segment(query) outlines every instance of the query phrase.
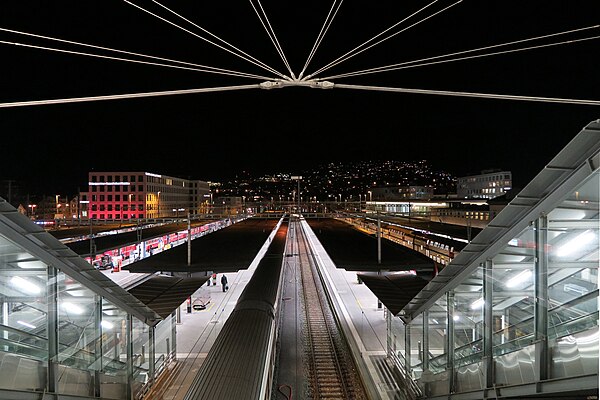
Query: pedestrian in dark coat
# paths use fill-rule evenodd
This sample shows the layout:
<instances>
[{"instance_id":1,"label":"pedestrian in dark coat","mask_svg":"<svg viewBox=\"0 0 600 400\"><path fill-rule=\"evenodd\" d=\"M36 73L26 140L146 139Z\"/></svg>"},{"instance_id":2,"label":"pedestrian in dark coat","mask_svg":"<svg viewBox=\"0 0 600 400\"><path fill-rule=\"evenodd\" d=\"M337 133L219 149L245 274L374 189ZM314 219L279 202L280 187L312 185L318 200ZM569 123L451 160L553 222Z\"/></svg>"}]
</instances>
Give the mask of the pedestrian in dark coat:
<instances>
[{"instance_id":1,"label":"pedestrian in dark coat","mask_svg":"<svg viewBox=\"0 0 600 400\"><path fill-rule=\"evenodd\" d=\"M225 293L228 289L228 284L227 286L228 281L226 276L223 274L221 280L223 293L224 291Z\"/></svg>"}]
</instances>

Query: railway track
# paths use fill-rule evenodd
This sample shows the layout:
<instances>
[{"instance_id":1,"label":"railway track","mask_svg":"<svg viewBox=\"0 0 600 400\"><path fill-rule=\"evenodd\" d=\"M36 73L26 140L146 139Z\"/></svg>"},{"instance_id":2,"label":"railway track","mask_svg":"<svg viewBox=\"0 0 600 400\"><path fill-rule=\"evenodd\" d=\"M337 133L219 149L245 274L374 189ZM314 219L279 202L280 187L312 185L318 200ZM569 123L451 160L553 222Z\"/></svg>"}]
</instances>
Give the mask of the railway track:
<instances>
[{"instance_id":1,"label":"railway track","mask_svg":"<svg viewBox=\"0 0 600 400\"><path fill-rule=\"evenodd\" d=\"M298 223L296 227L300 265L304 310L304 319L305 341L303 349L307 365L309 386L308 398L317 399L367 399L363 385L352 358L350 351L343 334L337 323L314 263L310 247Z\"/></svg>"}]
</instances>

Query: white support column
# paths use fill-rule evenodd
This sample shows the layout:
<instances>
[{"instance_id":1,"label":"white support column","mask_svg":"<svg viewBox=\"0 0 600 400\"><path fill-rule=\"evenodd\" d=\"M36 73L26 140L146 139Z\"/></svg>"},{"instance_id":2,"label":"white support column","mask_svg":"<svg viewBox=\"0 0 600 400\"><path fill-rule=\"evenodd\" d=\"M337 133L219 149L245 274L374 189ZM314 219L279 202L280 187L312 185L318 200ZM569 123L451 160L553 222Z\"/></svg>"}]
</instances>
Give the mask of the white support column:
<instances>
[{"instance_id":1,"label":"white support column","mask_svg":"<svg viewBox=\"0 0 600 400\"><path fill-rule=\"evenodd\" d=\"M547 216L541 215L535 222L535 236L536 250L534 266L534 325L535 347L535 368L536 380L544 380L548 379L548 340L547 342L548 329L548 254L546 250L547 244L547 229L548 225Z\"/></svg>"},{"instance_id":2,"label":"white support column","mask_svg":"<svg viewBox=\"0 0 600 400\"><path fill-rule=\"evenodd\" d=\"M447 341L447 361L448 383L448 392L453 394L454 390L454 377L455 373L454 368L454 348L455 344L454 325L454 291L447 291L447 333L446 337Z\"/></svg>"},{"instance_id":3,"label":"white support column","mask_svg":"<svg viewBox=\"0 0 600 400\"><path fill-rule=\"evenodd\" d=\"M423 313L423 356L422 361L423 371L428 370L429 368L429 315L429 311L425 310Z\"/></svg>"},{"instance_id":4,"label":"white support column","mask_svg":"<svg viewBox=\"0 0 600 400\"><path fill-rule=\"evenodd\" d=\"M149 329L149 371L148 384L150 388L154 385L156 376L155 367L155 326L151 326Z\"/></svg>"},{"instance_id":5,"label":"white support column","mask_svg":"<svg viewBox=\"0 0 600 400\"><path fill-rule=\"evenodd\" d=\"M3 301L2 304L2 324L9 326L8 320L9 310L9 304L7 301ZM4 329L3 335L2 333L3 339L8 339L8 331ZM6 344L2 346L2 350L4 351L8 351L8 345Z\"/></svg>"},{"instance_id":6,"label":"white support column","mask_svg":"<svg viewBox=\"0 0 600 400\"><path fill-rule=\"evenodd\" d=\"M126 344L126 349L127 359L126 363L127 381L127 400L133 400L133 379L134 381L133 372L133 318L131 314L127 314Z\"/></svg>"},{"instance_id":7,"label":"white support column","mask_svg":"<svg viewBox=\"0 0 600 400\"><path fill-rule=\"evenodd\" d=\"M94 380L93 384L95 397L100 397L101 393L100 374L103 368L102 339L102 297L97 295L95 297L95 312L94 319L95 323L94 332L95 337L94 344L94 357L96 361L94 363Z\"/></svg>"},{"instance_id":8,"label":"white support column","mask_svg":"<svg viewBox=\"0 0 600 400\"><path fill-rule=\"evenodd\" d=\"M51 393L58 393L58 355L59 351L58 344L58 281L57 277L58 273L56 268L52 266L48 266L47 299L47 330L48 342L47 383L47 391Z\"/></svg>"},{"instance_id":9,"label":"white support column","mask_svg":"<svg viewBox=\"0 0 600 400\"><path fill-rule=\"evenodd\" d=\"M411 361L411 348L410 327L410 323L405 324L405 375L408 379L412 379L412 375L411 370L412 370Z\"/></svg>"},{"instance_id":10,"label":"white support column","mask_svg":"<svg viewBox=\"0 0 600 400\"><path fill-rule=\"evenodd\" d=\"M483 294L484 298L483 315L483 365L485 388L491 388L494 386L495 380L493 365L493 317L492 312L493 290L493 261L488 259L484 264L483 283Z\"/></svg>"},{"instance_id":11,"label":"white support column","mask_svg":"<svg viewBox=\"0 0 600 400\"><path fill-rule=\"evenodd\" d=\"M176 337L177 339L177 333L176 329L177 325L176 323L173 323L173 313L172 313L170 318L171 318L172 329L171 333L172 351L173 356L172 359L174 362L177 358L177 342ZM169 354L167 354L165 361L168 359Z\"/></svg>"}]
</instances>

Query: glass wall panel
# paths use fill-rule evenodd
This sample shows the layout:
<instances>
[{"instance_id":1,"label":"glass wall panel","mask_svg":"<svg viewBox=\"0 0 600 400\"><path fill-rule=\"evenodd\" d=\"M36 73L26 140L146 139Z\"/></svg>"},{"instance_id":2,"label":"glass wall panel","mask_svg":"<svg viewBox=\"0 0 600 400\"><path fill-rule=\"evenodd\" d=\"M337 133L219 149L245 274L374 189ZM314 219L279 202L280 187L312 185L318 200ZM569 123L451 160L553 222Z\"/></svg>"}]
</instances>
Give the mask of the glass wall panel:
<instances>
[{"instance_id":1,"label":"glass wall panel","mask_svg":"<svg viewBox=\"0 0 600 400\"><path fill-rule=\"evenodd\" d=\"M498 254L493 259L493 268L492 272L493 286L492 312L493 324L493 355L500 355L520 349L532 343L534 339L534 288L533 283L535 250L536 246L534 226L529 226L519 235L510 241L508 245Z\"/></svg>"},{"instance_id":2,"label":"glass wall panel","mask_svg":"<svg viewBox=\"0 0 600 400\"><path fill-rule=\"evenodd\" d=\"M3 307L2 312L2 321L3 325L9 326L27 333L45 338L47 338L46 326L47 324L47 304L46 293L47 271L46 266L39 269L24 271L6 269L2 269L0 273L3 275L0 279L7 283L2 287L2 303Z\"/></svg>"},{"instance_id":3,"label":"glass wall panel","mask_svg":"<svg viewBox=\"0 0 600 400\"><path fill-rule=\"evenodd\" d=\"M0 279L3 283L0 287L0 351L15 353L42 360L47 358L47 291L47 266L6 238L0 235Z\"/></svg>"},{"instance_id":4,"label":"glass wall panel","mask_svg":"<svg viewBox=\"0 0 600 400\"><path fill-rule=\"evenodd\" d=\"M170 359L172 353L174 352L172 340L172 330L175 323L175 318L172 314L158 324L155 329L155 370L157 374L164 368Z\"/></svg>"},{"instance_id":5,"label":"glass wall panel","mask_svg":"<svg viewBox=\"0 0 600 400\"><path fill-rule=\"evenodd\" d=\"M134 382L132 383L133 393L138 393L142 386L148 382L149 364L149 354L150 344L149 342L150 336L149 332L150 328L141 321L135 318L132 318L133 322L132 329L133 359L133 376Z\"/></svg>"},{"instance_id":6,"label":"glass wall panel","mask_svg":"<svg viewBox=\"0 0 600 400\"><path fill-rule=\"evenodd\" d=\"M59 363L64 365L86 370L92 366L95 360L95 344L99 337L100 330L96 323L96 305L99 299L94 293L64 273L58 273L58 319Z\"/></svg>"},{"instance_id":7,"label":"glass wall panel","mask_svg":"<svg viewBox=\"0 0 600 400\"><path fill-rule=\"evenodd\" d=\"M41 391L46 388L46 363L48 356L47 323L47 284L48 280L47 265L37 259L32 255L0 234L0 304L0 388L5 389L29 390L36 389Z\"/></svg>"},{"instance_id":8,"label":"glass wall panel","mask_svg":"<svg viewBox=\"0 0 600 400\"><path fill-rule=\"evenodd\" d=\"M479 268L455 289L454 296L455 303L454 308L454 336L455 366L458 367L480 361L482 357L483 319L484 300L483 297L483 269Z\"/></svg>"},{"instance_id":9,"label":"glass wall panel","mask_svg":"<svg viewBox=\"0 0 600 400\"><path fill-rule=\"evenodd\" d=\"M429 310L428 315L428 343L429 349L428 353L429 361L429 370L434 373L438 373L443 371L446 369L447 359L447 342L446 338L447 334L447 305L446 296L442 296Z\"/></svg>"},{"instance_id":10,"label":"glass wall panel","mask_svg":"<svg viewBox=\"0 0 600 400\"><path fill-rule=\"evenodd\" d=\"M564 202L548 214L548 295L549 299L548 326L549 345L551 365L550 372L552 378L559 378L598 373L598 286L599 242L598 209L600 189L599 185L600 177L597 171L578 187Z\"/></svg>"},{"instance_id":11,"label":"glass wall panel","mask_svg":"<svg viewBox=\"0 0 600 400\"><path fill-rule=\"evenodd\" d=\"M410 322L410 364L414 380L420 378L423 370L422 366L423 354L423 317L422 314Z\"/></svg>"},{"instance_id":12,"label":"glass wall panel","mask_svg":"<svg viewBox=\"0 0 600 400\"><path fill-rule=\"evenodd\" d=\"M595 172L561 204L548 215L548 295L549 299L548 334L551 339L583 331L598 325L598 281L599 247L598 204L600 190L599 185L599 173Z\"/></svg>"},{"instance_id":13,"label":"glass wall panel","mask_svg":"<svg viewBox=\"0 0 600 400\"><path fill-rule=\"evenodd\" d=\"M60 393L83 395L93 394L93 370L98 367L96 360L96 344L100 337L100 329L97 311L97 305L100 300L98 296L75 280L60 271L57 276L58 286L58 301L57 305L58 319L57 323L58 329L58 361L60 365L58 380Z\"/></svg>"},{"instance_id":14,"label":"glass wall panel","mask_svg":"<svg viewBox=\"0 0 600 400\"><path fill-rule=\"evenodd\" d=\"M405 357L406 355L405 350L405 324L399 317L395 317L388 312L388 342L389 344L388 349L392 358L400 368L405 368Z\"/></svg>"},{"instance_id":15,"label":"glass wall panel","mask_svg":"<svg viewBox=\"0 0 600 400\"><path fill-rule=\"evenodd\" d=\"M101 325L102 331L102 370L111 373L119 373L126 370L127 350L126 345L127 313L118 308L108 301L103 299L102 304L102 321Z\"/></svg>"},{"instance_id":16,"label":"glass wall panel","mask_svg":"<svg viewBox=\"0 0 600 400\"><path fill-rule=\"evenodd\" d=\"M101 351L102 355L101 360L101 393L102 397L117 399L121 399L125 398L127 385L127 345L126 341L127 319L127 313L118 308L108 301L103 299L102 303L101 342Z\"/></svg>"}]
</instances>

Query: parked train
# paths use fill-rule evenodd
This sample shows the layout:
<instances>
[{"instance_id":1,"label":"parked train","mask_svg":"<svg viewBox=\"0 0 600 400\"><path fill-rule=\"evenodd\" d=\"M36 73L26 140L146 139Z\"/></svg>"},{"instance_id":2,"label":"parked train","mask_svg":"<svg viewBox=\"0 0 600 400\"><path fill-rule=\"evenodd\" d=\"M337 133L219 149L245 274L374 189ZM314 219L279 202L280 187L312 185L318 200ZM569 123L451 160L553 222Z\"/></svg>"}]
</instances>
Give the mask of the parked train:
<instances>
[{"instance_id":1,"label":"parked train","mask_svg":"<svg viewBox=\"0 0 600 400\"><path fill-rule=\"evenodd\" d=\"M443 267L449 263L462 248L468 243L462 240L445 237L432 233L422 232L417 230L406 228L387 222L380 223L382 237L391 240L421 253L435 261ZM377 223L372 221L363 221L351 220L349 221L371 232L376 232L377 228Z\"/></svg>"},{"instance_id":2,"label":"parked train","mask_svg":"<svg viewBox=\"0 0 600 400\"><path fill-rule=\"evenodd\" d=\"M243 399L270 400L276 351L277 330L279 311L278 305L282 290L283 276L282 269L289 219L283 218L267 250L241 295L204 361L184 398L186 400L219 400Z\"/></svg>"}]
</instances>

